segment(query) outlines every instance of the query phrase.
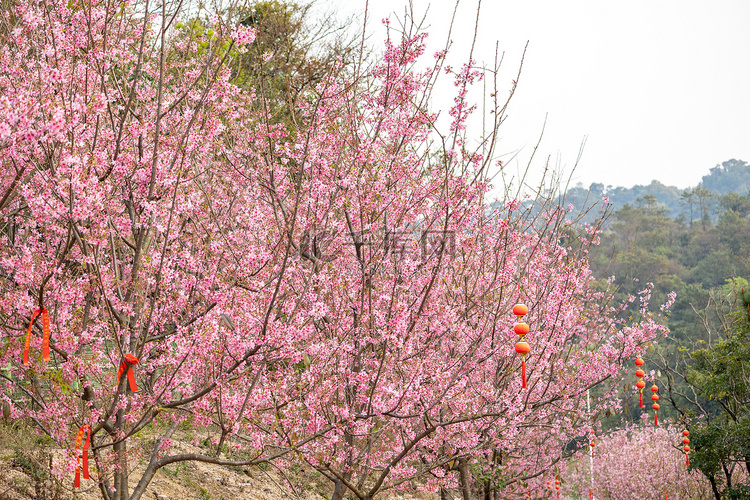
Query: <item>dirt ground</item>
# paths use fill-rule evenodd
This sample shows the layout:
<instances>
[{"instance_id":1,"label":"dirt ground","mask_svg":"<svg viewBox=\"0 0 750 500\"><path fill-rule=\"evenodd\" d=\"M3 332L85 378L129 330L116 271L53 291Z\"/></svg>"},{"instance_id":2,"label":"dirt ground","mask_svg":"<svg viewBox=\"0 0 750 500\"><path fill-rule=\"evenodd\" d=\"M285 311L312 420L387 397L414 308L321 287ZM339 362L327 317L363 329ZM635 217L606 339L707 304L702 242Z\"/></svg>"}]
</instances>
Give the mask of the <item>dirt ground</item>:
<instances>
[{"instance_id":1,"label":"dirt ground","mask_svg":"<svg viewBox=\"0 0 750 500\"><path fill-rule=\"evenodd\" d=\"M228 467L204 463L186 462L165 467L159 470L149 485L143 498L149 500L308 500L328 500L333 488L330 482L315 471L300 469L282 471L272 466L254 467ZM81 488L74 490L72 476L60 482L51 478L44 471L49 469L49 460L61 455L63 450L27 448L28 452L19 452L18 446L9 446L0 439L0 500L101 500L101 494L94 481L81 479ZM438 495L389 493L379 497L383 500L437 500ZM201 452L199 448L179 441L176 446L180 452ZM131 489L135 486L140 475L137 467L131 475Z\"/></svg>"}]
</instances>

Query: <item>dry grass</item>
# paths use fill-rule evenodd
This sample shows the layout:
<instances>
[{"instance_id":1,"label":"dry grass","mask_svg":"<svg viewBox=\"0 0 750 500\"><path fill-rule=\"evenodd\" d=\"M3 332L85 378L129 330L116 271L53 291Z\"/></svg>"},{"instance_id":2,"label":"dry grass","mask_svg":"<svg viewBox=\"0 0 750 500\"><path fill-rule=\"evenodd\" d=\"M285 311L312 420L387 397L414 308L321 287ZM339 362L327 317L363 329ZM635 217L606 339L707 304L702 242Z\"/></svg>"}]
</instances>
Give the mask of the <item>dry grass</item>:
<instances>
[{"instance_id":1,"label":"dry grass","mask_svg":"<svg viewBox=\"0 0 750 500\"><path fill-rule=\"evenodd\" d=\"M143 498L150 500L304 500L325 500L330 498L333 485L313 470L296 466L282 471L272 466L248 467L227 467L202 463L181 463L162 468L156 475ZM96 473L91 470L92 480L82 480L81 488L73 489L73 477L58 479L50 473L53 461L61 459L69 451L55 447L49 440L39 436L31 429L18 425L0 424L0 500L101 500L101 494L94 480ZM408 499L434 500L439 496L426 494L406 495L394 493L383 495L383 500ZM206 452L201 447L192 445L177 436L175 440L175 449L185 452ZM131 489L135 485L142 469L137 464L131 476Z\"/></svg>"}]
</instances>

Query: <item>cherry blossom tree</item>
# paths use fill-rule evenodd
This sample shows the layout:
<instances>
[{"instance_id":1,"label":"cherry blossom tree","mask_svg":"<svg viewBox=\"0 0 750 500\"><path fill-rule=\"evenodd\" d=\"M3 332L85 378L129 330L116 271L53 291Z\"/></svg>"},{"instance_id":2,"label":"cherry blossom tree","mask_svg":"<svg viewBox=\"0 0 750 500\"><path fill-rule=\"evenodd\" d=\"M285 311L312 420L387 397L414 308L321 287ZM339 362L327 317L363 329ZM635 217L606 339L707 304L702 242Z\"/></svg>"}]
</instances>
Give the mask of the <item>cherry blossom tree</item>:
<instances>
[{"instance_id":1,"label":"cherry blossom tree","mask_svg":"<svg viewBox=\"0 0 750 500\"><path fill-rule=\"evenodd\" d=\"M671 499L708 499L713 497L708 481L696 470L688 470L682 448L682 427L672 425L652 426L645 419L643 424L615 431L597 440L594 457L594 473L593 490L595 498L616 500L636 497L646 499L661 500L667 496ZM571 462L568 468L563 492L585 498L590 488L590 466L588 457L584 454L580 459Z\"/></svg>"},{"instance_id":2,"label":"cherry blossom tree","mask_svg":"<svg viewBox=\"0 0 750 500\"><path fill-rule=\"evenodd\" d=\"M426 35L415 30L391 31L381 56L369 69L361 59L353 72L333 69L276 121L265 99L262 81L235 86L231 63L250 47L257 33L228 14L205 16L204 30L179 30L182 3L34 1L12 4L3 14L0 54L0 238L1 384L13 418L27 420L71 453L54 467L61 477L70 477L77 465L76 435L90 426L91 485L109 500L139 499L159 468L188 459L227 465L305 462L332 480L336 500L346 493L368 499L389 488L460 488L465 499L472 497L470 472L482 469L494 478L486 493L498 496L500 488L520 490L560 460L564 445L591 425L583 396L587 388L608 381L594 407L612 403L619 365L664 329L644 303L633 322L594 288L585 255L600 229L592 225L573 243L561 245L561 236L570 231L565 211L542 196L524 203L517 185L508 188L494 211L489 204L498 133L507 105L494 90L490 134L474 142L467 133L468 89L483 76L497 81L499 67L480 68L471 59L459 69L446 66L444 50L420 70ZM529 306L528 388L522 391L511 307L519 299ZM219 431L217 446L206 453L186 453L172 445L181 424ZM443 130L430 98L438 77L447 72L455 79L456 95ZM152 438L145 446L135 439L144 432Z\"/></svg>"},{"instance_id":3,"label":"cherry blossom tree","mask_svg":"<svg viewBox=\"0 0 750 500\"><path fill-rule=\"evenodd\" d=\"M78 427L89 425L96 480L105 499L139 498L158 467L193 457L168 453L171 437L178 424L189 419L197 425L210 424L218 406L237 418L265 400L262 391L249 395L263 364L291 355L286 337L271 323L280 280L292 252L284 231L261 216L260 182L248 183L237 163L252 161L230 147L231 137L246 136L260 124L240 112L254 96L232 85L227 60L254 40L252 28L227 26L218 16L201 40L169 36L180 5L170 4L44 1L17 3L4 13L1 86L2 224L2 306L4 393L14 395L11 408L14 418L26 418L67 449L72 449ZM49 312L51 360L43 361L31 313L38 308ZM162 432L150 451L127 447L135 433L154 426ZM132 464L145 459L147 468L131 493L128 481ZM32 335L29 367L21 363L27 326ZM260 451L257 456L238 463L252 463L286 451ZM58 473L71 474L76 459L57 464ZM255 136L270 146L280 131ZM125 360L132 360L116 382L117 370ZM138 386L127 383L131 372Z\"/></svg>"}]
</instances>

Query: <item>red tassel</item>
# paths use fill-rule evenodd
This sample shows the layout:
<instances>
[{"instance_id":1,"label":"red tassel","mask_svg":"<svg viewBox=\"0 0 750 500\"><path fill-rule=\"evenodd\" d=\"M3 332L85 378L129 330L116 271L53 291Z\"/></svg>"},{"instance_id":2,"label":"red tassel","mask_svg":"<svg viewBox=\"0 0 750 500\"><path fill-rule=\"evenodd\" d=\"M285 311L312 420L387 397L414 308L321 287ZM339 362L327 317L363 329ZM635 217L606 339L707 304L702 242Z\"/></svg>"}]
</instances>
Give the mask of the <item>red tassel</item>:
<instances>
[{"instance_id":1,"label":"red tassel","mask_svg":"<svg viewBox=\"0 0 750 500\"><path fill-rule=\"evenodd\" d=\"M84 479L89 479L88 460L88 452L90 441L90 426L85 425L80 427L76 437L75 450L77 461L79 461L78 450L82 443L84 434L85 432L86 438L82 449L83 463L83 475ZM75 470L74 483L74 487L78 488L80 485L81 468L78 464Z\"/></svg>"},{"instance_id":2,"label":"red tassel","mask_svg":"<svg viewBox=\"0 0 750 500\"><path fill-rule=\"evenodd\" d=\"M43 332L42 355L43 361L48 362L50 361L49 340L49 316L48 312L44 307L41 310L42 315L43 327Z\"/></svg>"},{"instance_id":3,"label":"red tassel","mask_svg":"<svg viewBox=\"0 0 750 500\"><path fill-rule=\"evenodd\" d=\"M657 426L658 426L657 412L655 410L655 414L654 425Z\"/></svg>"},{"instance_id":4,"label":"red tassel","mask_svg":"<svg viewBox=\"0 0 750 500\"><path fill-rule=\"evenodd\" d=\"M89 479L88 454L89 447L90 443L90 435L91 431L90 427L86 424L86 437L83 448L82 452L82 456L83 478L85 479Z\"/></svg>"},{"instance_id":5,"label":"red tassel","mask_svg":"<svg viewBox=\"0 0 750 500\"><path fill-rule=\"evenodd\" d=\"M684 454L686 455L686 466L689 466L689 457L688 453Z\"/></svg>"},{"instance_id":6,"label":"red tassel","mask_svg":"<svg viewBox=\"0 0 750 500\"><path fill-rule=\"evenodd\" d=\"M138 390L132 366L138 363L139 359L128 353L123 361L122 361L117 373L116 380L117 387L119 387L120 380L122 375L126 373L130 387L132 392L137 392Z\"/></svg>"},{"instance_id":7,"label":"red tassel","mask_svg":"<svg viewBox=\"0 0 750 500\"><path fill-rule=\"evenodd\" d=\"M23 359L22 361L24 366L29 366L29 361L30 341L33 324L35 320L39 313L38 309L34 311L34 312L30 321L25 340L25 346L23 354Z\"/></svg>"},{"instance_id":8,"label":"red tassel","mask_svg":"<svg viewBox=\"0 0 750 500\"><path fill-rule=\"evenodd\" d=\"M641 409L644 408L643 399L643 393L641 389L640 392L640 407Z\"/></svg>"},{"instance_id":9,"label":"red tassel","mask_svg":"<svg viewBox=\"0 0 750 500\"><path fill-rule=\"evenodd\" d=\"M526 367L525 358L522 358L522 388L525 389L527 388L526 371Z\"/></svg>"},{"instance_id":10,"label":"red tassel","mask_svg":"<svg viewBox=\"0 0 750 500\"><path fill-rule=\"evenodd\" d=\"M42 350L42 357L45 362L50 362L49 339L49 316L48 311L44 308L40 308L35 310L29 323L25 342L25 346L23 356L23 365L28 367L29 363L30 339L33 325L37 317L41 314L42 318L43 335Z\"/></svg>"}]
</instances>

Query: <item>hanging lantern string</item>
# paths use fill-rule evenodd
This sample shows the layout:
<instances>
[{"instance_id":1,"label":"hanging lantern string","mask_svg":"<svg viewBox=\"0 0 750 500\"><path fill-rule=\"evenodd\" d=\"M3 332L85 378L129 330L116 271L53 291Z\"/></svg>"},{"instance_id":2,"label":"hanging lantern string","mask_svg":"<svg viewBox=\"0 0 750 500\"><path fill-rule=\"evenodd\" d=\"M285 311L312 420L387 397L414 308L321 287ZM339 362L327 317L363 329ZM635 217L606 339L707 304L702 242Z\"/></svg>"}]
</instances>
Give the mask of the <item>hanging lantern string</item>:
<instances>
[{"instance_id":1,"label":"hanging lantern string","mask_svg":"<svg viewBox=\"0 0 750 500\"><path fill-rule=\"evenodd\" d=\"M644 408L643 399L643 388L645 388L645 382L643 382L642 377L645 376L645 372L641 368L644 364L644 360L638 357L635 361L635 365L639 368L636 371L636 375L639 379L635 386L639 389L640 403L640 409Z\"/></svg>"},{"instance_id":2,"label":"hanging lantern string","mask_svg":"<svg viewBox=\"0 0 750 500\"><path fill-rule=\"evenodd\" d=\"M514 332L519 336L519 340L515 345L515 350L522 358L522 389L527 389L526 365L525 360L526 355L530 352L530 345L523 340L525 335L529 332L529 325L523 321L523 317L528 313L528 307L524 304L520 303L520 282L519 285L519 302L512 309L513 314L516 315L519 321L514 326Z\"/></svg>"},{"instance_id":3,"label":"hanging lantern string","mask_svg":"<svg viewBox=\"0 0 750 500\"><path fill-rule=\"evenodd\" d=\"M689 446L690 440L688 437L689 433L690 434L688 430L686 428L682 433L684 437L683 440L684 447L683 449L685 453L686 461L686 466L689 466L689 453L691 449Z\"/></svg>"},{"instance_id":4,"label":"hanging lantern string","mask_svg":"<svg viewBox=\"0 0 750 500\"><path fill-rule=\"evenodd\" d=\"M29 324L25 341L25 346L23 354L23 365L28 367L29 363L30 342L32 329L37 317L41 314L42 320L43 339L42 344L42 357L44 362L50 362L49 339L49 333L50 329L49 324L49 316L48 312L43 306L34 311Z\"/></svg>"},{"instance_id":5,"label":"hanging lantern string","mask_svg":"<svg viewBox=\"0 0 750 500\"><path fill-rule=\"evenodd\" d=\"M658 391L658 387L654 384L653 386L652 384L651 390L653 394L651 398L654 402L652 406L652 408L654 411L654 425L658 427L658 419L657 414L660 407L658 403L657 402L659 398L659 396L655 393Z\"/></svg>"}]
</instances>

